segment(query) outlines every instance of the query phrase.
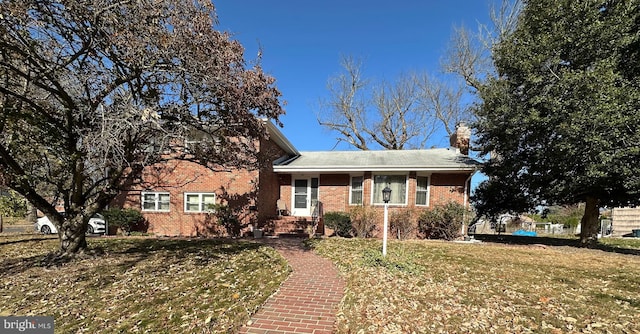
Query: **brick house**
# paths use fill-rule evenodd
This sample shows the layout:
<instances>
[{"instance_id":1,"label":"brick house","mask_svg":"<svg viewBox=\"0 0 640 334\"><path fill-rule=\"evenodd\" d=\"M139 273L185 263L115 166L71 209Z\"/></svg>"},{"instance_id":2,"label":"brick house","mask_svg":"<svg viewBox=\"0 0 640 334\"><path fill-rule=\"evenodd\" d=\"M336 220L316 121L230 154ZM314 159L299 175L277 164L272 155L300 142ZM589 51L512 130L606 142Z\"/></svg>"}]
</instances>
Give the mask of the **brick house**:
<instances>
[{"instance_id":1,"label":"brick house","mask_svg":"<svg viewBox=\"0 0 640 334\"><path fill-rule=\"evenodd\" d=\"M382 189L388 187L392 190L389 208L391 212L408 208L423 208L452 201L468 206L469 202L471 176L476 170L477 162L454 148L446 149L379 151L358 151L302 152L294 160L274 165L274 171L279 174L281 200L287 205L286 210L291 217L283 220L298 220L306 218L311 221L317 220L323 212L336 211L348 212L352 206L371 206L379 210L383 210ZM318 227L322 232L322 224Z\"/></svg>"},{"instance_id":2,"label":"brick house","mask_svg":"<svg viewBox=\"0 0 640 334\"><path fill-rule=\"evenodd\" d=\"M238 170L215 172L189 162L177 161L146 175L144 180L151 185L144 189L133 189L119 196L119 205L140 208L149 223L149 231L157 235L213 235L222 233L215 219L206 209L207 203L223 203L238 209L242 221L272 233L299 232L313 226L317 227L316 232L323 233L322 213L330 211L348 211L350 207L363 205L383 209L381 189L387 186L392 189L390 211L406 208L423 208L452 201L469 206L470 180L479 163L468 157L468 128L461 126L452 138L453 148L417 150L299 152L274 125L267 123L270 139L260 143L260 152L270 162L258 171Z\"/></svg>"},{"instance_id":3,"label":"brick house","mask_svg":"<svg viewBox=\"0 0 640 334\"><path fill-rule=\"evenodd\" d=\"M276 202L279 197L277 176L272 169L273 164L299 154L297 150L271 122L265 122L270 139L263 139L258 143L260 159L265 162L261 168L253 170L240 169L220 170L215 171L192 162L176 160L157 166L152 166L146 169L143 175L143 184L120 193L111 205L118 207L127 207L140 209L148 224L148 232L160 236L207 236L224 234L224 229L218 225L209 205L214 203L227 205L237 212L242 223L252 225L263 222L273 217L276 211Z\"/></svg>"}]
</instances>

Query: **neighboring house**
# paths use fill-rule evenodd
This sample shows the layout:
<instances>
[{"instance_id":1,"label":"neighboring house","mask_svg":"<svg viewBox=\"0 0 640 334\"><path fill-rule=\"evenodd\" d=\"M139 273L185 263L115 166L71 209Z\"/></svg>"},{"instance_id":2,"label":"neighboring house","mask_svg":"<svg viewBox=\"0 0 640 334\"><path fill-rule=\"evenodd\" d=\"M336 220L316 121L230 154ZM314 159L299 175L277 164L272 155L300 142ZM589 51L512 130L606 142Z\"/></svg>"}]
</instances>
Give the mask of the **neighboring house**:
<instances>
[{"instance_id":1,"label":"neighboring house","mask_svg":"<svg viewBox=\"0 0 640 334\"><path fill-rule=\"evenodd\" d=\"M270 139L260 143L261 152L268 152L266 157L271 163L258 171L239 170L215 172L189 162L177 161L144 176L148 188L133 189L119 197L119 205L140 208L149 222L150 232L159 235L213 235L221 232L213 216L207 212L207 204L222 203L237 208L243 222L262 228L272 233L301 232L318 222L318 233L323 233L322 213L329 211L348 211L350 207L363 205L383 209L382 189L388 185L392 190L389 207L392 211L407 208L423 208L454 201L469 207L470 179L480 163L468 157L468 128L461 126L451 140L458 148L413 150L298 152L276 127L267 122Z\"/></svg>"},{"instance_id":2,"label":"neighboring house","mask_svg":"<svg viewBox=\"0 0 640 334\"><path fill-rule=\"evenodd\" d=\"M613 230L612 235L617 237L624 236L633 236L633 230L637 230L640 229L640 207L631 208L629 207L622 208L613 208L611 211L611 216L612 226Z\"/></svg>"}]
</instances>

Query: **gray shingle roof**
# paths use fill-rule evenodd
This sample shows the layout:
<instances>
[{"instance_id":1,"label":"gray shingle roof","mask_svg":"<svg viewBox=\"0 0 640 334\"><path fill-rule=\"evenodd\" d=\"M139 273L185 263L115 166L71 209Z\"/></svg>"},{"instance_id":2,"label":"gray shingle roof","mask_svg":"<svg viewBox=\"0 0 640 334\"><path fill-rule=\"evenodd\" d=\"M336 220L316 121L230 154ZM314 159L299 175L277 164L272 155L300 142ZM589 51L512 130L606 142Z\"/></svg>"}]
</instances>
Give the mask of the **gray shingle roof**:
<instances>
[{"instance_id":1,"label":"gray shingle roof","mask_svg":"<svg viewBox=\"0 0 640 334\"><path fill-rule=\"evenodd\" d=\"M413 171L473 171L479 166L479 162L460 153L455 149L428 149L426 150L395 150L373 151L314 151L300 152L300 155L290 160L274 164L274 171L279 172L329 171L388 171L392 170Z\"/></svg>"}]
</instances>

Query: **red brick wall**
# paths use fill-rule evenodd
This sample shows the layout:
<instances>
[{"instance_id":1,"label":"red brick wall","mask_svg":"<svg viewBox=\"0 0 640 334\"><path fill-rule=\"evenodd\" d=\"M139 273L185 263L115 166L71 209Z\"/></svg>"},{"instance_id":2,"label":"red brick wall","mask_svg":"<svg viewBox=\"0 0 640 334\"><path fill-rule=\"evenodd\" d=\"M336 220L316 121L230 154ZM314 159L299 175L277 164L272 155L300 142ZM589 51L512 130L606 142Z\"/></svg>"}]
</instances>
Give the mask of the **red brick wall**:
<instances>
[{"instance_id":1,"label":"red brick wall","mask_svg":"<svg viewBox=\"0 0 640 334\"><path fill-rule=\"evenodd\" d=\"M444 204L450 201L468 205L468 197L470 193L469 184L466 185L466 191L467 200L465 203L465 185L470 173L447 173L445 174L432 174L430 178L428 207ZM319 179L319 199L323 204L324 212L337 211L348 212L352 206L349 205L349 196L351 175L347 174L320 174ZM426 206L416 206L415 201L417 181L416 183L417 172L409 172L408 177L408 192L407 205L389 205L389 214L409 208L409 209L425 210ZM292 175L280 174L278 178L281 197L289 207L291 203L291 189ZM365 205L370 205L373 182L373 172L364 172L363 197ZM375 209L378 213L378 231L382 231L384 206L376 204Z\"/></svg>"},{"instance_id":2,"label":"red brick wall","mask_svg":"<svg viewBox=\"0 0 640 334\"><path fill-rule=\"evenodd\" d=\"M292 186L291 188L292 180L292 176L288 174L278 174L278 182L280 186L280 198L285 204L288 210L291 211L292 191Z\"/></svg>"},{"instance_id":3,"label":"red brick wall","mask_svg":"<svg viewBox=\"0 0 640 334\"><path fill-rule=\"evenodd\" d=\"M170 208L168 212L141 211L149 224L149 232L157 235L178 236L214 235L222 232L213 216L207 213L190 213L184 212L184 193L188 192L207 193L216 193L216 203L225 204L242 210L240 217L243 222L247 223L254 219L255 214L247 209L256 204L258 179L258 172L242 170L218 171L213 171L197 164L190 162L177 160L168 162L160 166L148 167L143 177L145 184L120 194L112 204L116 206L135 208L141 210L141 191L166 192L170 193Z\"/></svg>"},{"instance_id":4,"label":"red brick wall","mask_svg":"<svg viewBox=\"0 0 640 334\"><path fill-rule=\"evenodd\" d=\"M370 199L372 198L373 186L373 177L371 172L366 172L364 173L363 186L363 200L366 204L370 203Z\"/></svg>"},{"instance_id":5,"label":"red brick wall","mask_svg":"<svg viewBox=\"0 0 640 334\"><path fill-rule=\"evenodd\" d=\"M261 169L259 175L258 192L258 196L256 205L257 209L257 222L262 223L271 218L276 214L276 202L281 196L279 183L279 175L273 172L273 159L285 155L285 152L273 142L268 140L263 140L261 143L261 154L263 154L265 163Z\"/></svg>"},{"instance_id":6,"label":"red brick wall","mask_svg":"<svg viewBox=\"0 0 640 334\"><path fill-rule=\"evenodd\" d=\"M407 202L410 206L415 207L416 197L416 189L417 185L416 176L417 176L416 172L410 172L408 176L408 187Z\"/></svg>"},{"instance_id":7,"label":"red brick wall","mask_svg":"<svg viewBox=\"0 0 640 334\"><path fill-rule=\"evenodd\" d=\"M187 213L184 209L184 192L212 192L216 194L216 203L228 205L239 212L240 219L245 224L261 223L275 214L275 203L279 196L278 177L273 171L272 165L275 158L284 155L283 150L269 140L262 140L260 144L261 149L259 158L262 163L260 170L235 169L224 171L213 171L195 163L177 160L147 168L143 176L144 184L120 194L113 203L114 206L135 208L141 210L141 194L143 190L158 192L170 192L170 212L141 211L149 224L149 232L158 235L177 236L220 235L226 232L218 225L214 216L208 213Z\"/></svg>"},{"instance_id":8,"label":"red brick wall","mask_svg":"<svg viewBox=\"0 0 640 334\"><path fill-rule=\"evenodd\" d=\"M318 191L319 201L322 202L324 212L331 211L343 211L347 210L349 201L349 188L350 176L347 174L323 174L319 176L319 187ZM292 175L288 174L281 174L278 176L280 200L281 198L287 206L287 207L291 212L292 198Z\"/></svg>"},{"instance_id":9,"label":"red brick wall","mask_svg":"<svg viewBox=\"0 0 640 334\"><path fill-rule=\"evenodd\" d=\"M349 192L350 176L347 174L321 174L319 180L319 201L322 202L324 212L335 211L346 211L349 203Z\"/></svg>"},{"instance_id":10,"label":"red brick wall","mask_svg":"<svg viewBox=\"0 0 640 334\"><path fill-rule=\"evenodd\" d=\"M429 202L430 206L440 204L444 204L451 201L457 202L461 204L465 204L465 183L470 174L462 173L455 174L451 173L452 174L432 174L430 181L430 198ZM468 196L470 192L469 185L466 186L467 191L466 196ZM468 204L468 198L466 203Z\"/></svg>"},{"instance_id":11,"label":"red brick wall","mask_svg":"<svg viewBox=\"0 0 640 334\"><path fill-rule=\"evenodd\" d=\"M451 173L447 174L433 174L430 176L429 197L428 206L444 204L450 201L457 202L461 204L465 203L464 197L465 183L470 175L467 173ZM347 174L321 174L319 177L319 200L323 203L325 212L330 211L348 211L349 207L349 196L351 175ZM280 174L278 177L280 198L284 200L288 207L291 205L291 189L292 175L286 174ZM415 207L416 188L417 184L416 180L417 172L410 172L408 176L408 191L407 206L399 206L400 208L407 207ZM373 177L371 172L364 172L363 197L365 205L370 205L371 195L373 187ZM467 184L467 197L470 191ZM417 206L421 209L425 206Z\"/></svg>"}]
</instances>

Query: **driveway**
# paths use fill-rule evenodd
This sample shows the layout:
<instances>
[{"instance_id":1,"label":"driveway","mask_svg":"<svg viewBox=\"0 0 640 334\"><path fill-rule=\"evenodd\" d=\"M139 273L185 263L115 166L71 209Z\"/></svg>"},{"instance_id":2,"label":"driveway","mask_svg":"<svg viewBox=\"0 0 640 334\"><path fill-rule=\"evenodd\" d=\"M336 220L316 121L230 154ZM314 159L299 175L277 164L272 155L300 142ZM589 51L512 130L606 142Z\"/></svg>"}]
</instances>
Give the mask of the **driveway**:
<instances>
[{"instance_id":1,"label":"driveway","mask_svg":"<svg viewBox=\"0 0 640 334\"><path fill-rule=\"evenodd\" d=\"M4 224L3 227L3 233L22 233L35 231L34 229L34 225L10 225Z\"/></svg>"}]
</instances>

